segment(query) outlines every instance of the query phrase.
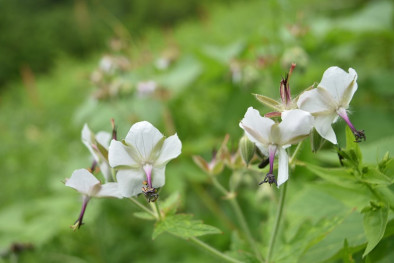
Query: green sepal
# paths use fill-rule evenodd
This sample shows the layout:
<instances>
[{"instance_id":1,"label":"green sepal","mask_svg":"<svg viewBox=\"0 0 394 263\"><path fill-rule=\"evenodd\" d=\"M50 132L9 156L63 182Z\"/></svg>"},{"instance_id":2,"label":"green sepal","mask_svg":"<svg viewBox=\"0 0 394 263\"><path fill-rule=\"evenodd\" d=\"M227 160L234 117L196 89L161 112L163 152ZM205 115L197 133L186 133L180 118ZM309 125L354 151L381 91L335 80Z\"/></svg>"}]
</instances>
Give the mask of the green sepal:
<instances>
[{"instance_id":1,"label":"green sepal","mask_svg":"<svg viewBox=\"0 0 394 263\"><path fill-rule=\"evenodd\" d=\"M280 104L279 102L273 99L263 95L258 94L254 94L254 95L258 101L271 108L277 111L281 111Z\"/></svg>"}]
</instances>

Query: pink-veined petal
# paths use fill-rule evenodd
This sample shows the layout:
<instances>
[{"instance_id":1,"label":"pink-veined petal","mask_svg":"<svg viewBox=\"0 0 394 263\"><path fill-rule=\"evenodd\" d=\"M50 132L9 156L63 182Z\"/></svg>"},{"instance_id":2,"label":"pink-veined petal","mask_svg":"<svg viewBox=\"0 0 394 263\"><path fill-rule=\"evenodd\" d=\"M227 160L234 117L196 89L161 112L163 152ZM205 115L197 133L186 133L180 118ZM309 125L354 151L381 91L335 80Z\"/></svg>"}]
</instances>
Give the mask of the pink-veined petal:
<instances>
[{"instance_id":1,"label":"pink-veined petal","mask_svg":"<svg viewBox=\"0 0 394 263\"><path fill-rule=\"evenodd\" d=\"M261 116L259 112L252 107L249 107L244 117L241 121L239 125L245 132L245 133L250 140L257 145L268 145L271 131L271 126L276 123L272 120Z\"/></svg>"},{"instance_id":2,"label":"pink-veined petal","mask_svg":"<svg viewBox=\"0 0 394 263\"><path fill-rule=\"evenodd\" d=\"M317 116L314 119L314 126L317 132L325 139L329 141L334 144L337 144L337 141L335 133L331 125L335 120L337 117L336 113L333 114Z\"/></svg>"},{"instance_id":3,"label":"pink-veined petal","mask_svg":"<svg viewBox=\"0 0 394 263\"><path fill-rule=\"evenodd\" d=\"M278 150L278 176L277 181L278 187L282 184L287 181L289 176L288 171L288 161L289 163L287 152L286 154L286 150L281 147L279 147Z\"/></svg>"},{"instance_id":4,"label":"pink-veined petal","mask_svg":"<svg viewBox=\"0 0 394 263\"><path fill-rule=\"evenodd\" d=\"M124 197L128 197L135 196L138 194L142 193L143 182L147 179L146 178L144 171L141 169L123 169L118 171L116 176L120 191Z\"/></svg>"},{"instance_id":5,"label":"pink-veined petal","mask_svg":"<svg viewBox=\"0 0 394 263\"><path fill-rule=\"evenodd\" d=\"M71 178L67 179L65 185L69 187L73 188L79 192L84 195L90 196L94 196L99 188L100 182L96 177L87 170L85 169L78 169L73 172Z\"/></svg>"},{"instance_id":6,"label":"pink-veined petal","mask_svg":"<svg viewBox=\"0 0 394 263\"><path fill-rule=\"evenodd\" d=\"M287 111L282 113L282 121L279 125L280 139L279 145L293 144L297 143L309 135L310 132L313 127L313 119L312 115L308 112L298 109Z\"/></svg>"},{"instance_id":7,"label":"pink-veined petal","mask_svg":"<svg viewBox=\"0 0 394 263\"><path fill-rule=\"evenodd\" d=\"M158 158L155 162L155 165L162 165L179 156L181 152L182 144L177 135L178 134L174 134L166 139L165 140L161 149L160 154Z\"/></svg>"},{"instance_id":8,"label":"pink-veined petal","mask_svg":"<svg viewBox=\"0 0 394 263\"><path fill-rule=\"evenodd\" d=\"M121 166L138 167L139 165L140 160L135 160L136 156L133 156L133 151L132 146L127 146L125 145L121 142L114 140L112 140L110 146L109 145L108 158L110 166L115 168Z\"/></svg>"},{"instance_id":9,"label":"pink-veined petal","mask_svg":"<svg viewBox=\"0 0 394 263\"><path fill-rule=\"evenodd\" d=\"M159 167L153 167L152 174L152 185L154 188L158 188L164 186L165 182L165 166L161 166Z\"/></svg>"},{"instance_id":10,"label":"pink-veined petal","mask_svg":"<svg viewBox=\"0 0 394 263\"><path fill-rule=\"evenodd\" d=\"M323 88L329 92L334 100L338 103L337 104L343 107L347 107L353 95L357 89L357 84L356 82L357 78L357 74L354 69L350 68L348 73L342 69L338 67L329 67L324 73L321 81L318 86L319 87ZM345 105L341 104L344 103Z\"/></svg>"},{"instance_id":11,"label":"pink-veined petal","mask_svg":"<svg viewBox=\"0 0 394 263\"><path fill-rule=\"evenodd\" d=\"M130 129L125 139L126 143L130 145L134 146L137 151L141 156L143 160L148 161L152 151L158 142L164 137L162 133L150 123L146 121L142 121L134 124Z\"/></svg>"},{"instance_id":12,"label":"pink-veined petal","mask_svg":"<svg viewBox=\"0 0 394 263\"><path fill-rule=\"evenodd\" d=\"M299 98L297 102L297 105L299 109L309 112L313 114L315 113L317 114L321 112L324 112L335 111L337 107L337 103L336 103L328 92L322 88L314 88L316 89L309 90L302 93Z\"/></svg>"},{"instance_id":13,"label":"pink-veined petal","mask_svg":"<svg viewBox=\"0 0 394 263\"><path fill-rule=\"evenodd\" d=\"M110 182L112 183L108 183L101 185L101 189L100 190L96 195L96 197L113 197L121 199L123 196L120 190L119 185L118 183Z\"/></svg>"}]
</instances>

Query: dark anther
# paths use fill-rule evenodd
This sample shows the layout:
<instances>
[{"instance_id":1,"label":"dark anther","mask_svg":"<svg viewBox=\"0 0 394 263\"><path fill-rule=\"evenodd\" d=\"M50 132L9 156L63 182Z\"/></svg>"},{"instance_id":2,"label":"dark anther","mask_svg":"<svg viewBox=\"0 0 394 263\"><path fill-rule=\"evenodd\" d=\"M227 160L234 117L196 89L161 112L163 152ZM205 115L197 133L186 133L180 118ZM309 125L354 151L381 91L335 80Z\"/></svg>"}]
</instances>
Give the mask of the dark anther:
<instances>
[{"instance_id":1,"label":"dark anther","mask_svg":"<svg viewBox=\"0 0 394 263\"><path fill-rule=\"evenodd\" d=\"M258 166L258 168L262 169L266 167L269 163L269 158L265 158L265 160L264 158Z\"/></svg>"},{"instance_id":2,"label":"dark anther","mask_svg":"<svg viewBox=\"0 0 394 263\"><path fill-rule=\"evenodd\" d=\"M142 190L148 202L154 202L158 199L159 195L157 192L157 189L152 187L146 186L148 187L142 187Z\"/></svg>"},{"instance_id":3,"label":"dark anther","mask_svg":"<svg viewBox=\"0 0 394 263\"><path fill-rule=\"evenodd\" d=\"M357 130L353 132L354 135L356 140L354 141L358 143L363 141L362 140L366 141L364 140L366 140L366 136L364 130L359 131Z\"/></svg>"},{"instance_id":4,"label":"dark anther","mask_svg":"<svg viewBox=\"0 0 394 263\"><path fill-rule=\"evenodd\" d=\"M270 185L275 184L277 187L277 182L274 175L269 173L268 173L262 182L259 183L259 185L263 184L264 183L269 183Z\"/></svg>"}]
</instances>

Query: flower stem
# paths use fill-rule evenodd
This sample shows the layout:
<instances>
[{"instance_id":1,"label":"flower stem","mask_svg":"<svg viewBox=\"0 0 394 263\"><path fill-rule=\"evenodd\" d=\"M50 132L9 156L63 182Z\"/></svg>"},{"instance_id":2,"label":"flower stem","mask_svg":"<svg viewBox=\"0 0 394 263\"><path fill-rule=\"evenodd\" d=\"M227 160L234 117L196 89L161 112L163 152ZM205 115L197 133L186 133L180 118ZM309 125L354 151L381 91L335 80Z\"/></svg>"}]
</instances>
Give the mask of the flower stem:
<instances>
[{"instance_id":1,"label":"flower stem","mask_svg":"<svg viewBox=\"0 0 394 263\"><path fill-rule=\"evenodd\" d=\"M242 261L240 261L229 256L212 247L199 239L195 237L190 237L189 240L194 242L194 243L207 250L218 257L229 262L238 263L242 263Z\"/></svg>"},{"instance_id":2,"label":"flower stem","mask_svg":"<svg viewBox=\"0 0 394 263\"><path fill-rule=\"evenodd\" d=\"M256 244L257 244L252 235L247 222L239 205L235 197L235 195L230 192L223 187L216 178L217 177L212 177L212 180L215 187L226 196L232 198L229 198L229 201L234 211L238 221L241 227L243 232L245 235L250 246L253 250L257 259L261 262L263 261L261 254Z\"/></svg>"},{"instance_id":3,"label":"flower stem","mask_svg":"<svg viewBox=\"0 0 394 263\"><path fill-rule=\"evenodd\" d=\"M142 204L135 198L133 197L128 198L135 204L143 210L156 218L157 218L157 215L152 211Z\"/></svg>"},{"instance_id":4,"label":"flower stem","mask_svg":"<svg viewBox=\"0 0 394 263\"><path fill-rule=\"evenodd\" d=\"M275 223L271 236L270 240L267 254L266 261L268 263L270 262L274 247L275 242L279 227L282 214L287 187L287 182L286 182L281 189L279 202L279 206L277 212Z\"/></svg>"},{"instance_id":5,"label":"flower stem","mask_svg":"<svg viewBox=\"0 0 394 263\"><path fill-rule=\"evenodd\" d=\"M162 219L162 217L158 202L157 200L156 202L154 202L156 210L158 217L158 221L161 221Z\"/></svg>"},{"instance_id":6,"label":"flower stem","mask_svg":"<svg viewBox=\"0 0 394 263\"><path fill-rule=\"evenodd\" d=\"M302 142L304 141L302 141L298 143L296 148L291 157L289 161L289 165L291 166L294 162L296 160L295 158L299 152L301 148Z\"/></svg>"}]
</instances>

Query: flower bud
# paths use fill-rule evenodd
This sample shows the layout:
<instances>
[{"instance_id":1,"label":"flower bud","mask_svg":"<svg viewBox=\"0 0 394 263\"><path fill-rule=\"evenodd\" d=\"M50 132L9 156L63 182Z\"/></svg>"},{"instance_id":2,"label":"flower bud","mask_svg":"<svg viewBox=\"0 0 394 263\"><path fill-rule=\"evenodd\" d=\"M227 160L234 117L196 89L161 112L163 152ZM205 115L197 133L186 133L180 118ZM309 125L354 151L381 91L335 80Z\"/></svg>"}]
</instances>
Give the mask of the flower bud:
<instances>
[{"instance_id":1,"label":"flower bud","mask_svg":"<svg viewBox=\"0 0 394 263\"><path fill-rule=\"evenodd\" d=\"M248 139L246 135L244 135L241 139L239 145L241 156L246 165L249 165L250 162L254 156L255 150L255 144Z\"/></svg>"}]
</instances>

